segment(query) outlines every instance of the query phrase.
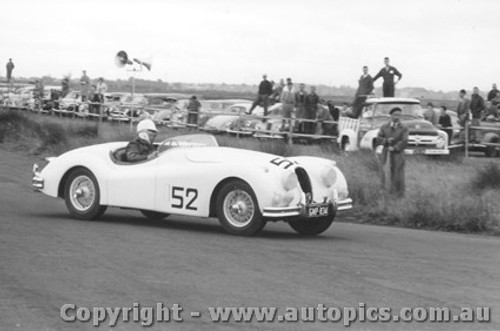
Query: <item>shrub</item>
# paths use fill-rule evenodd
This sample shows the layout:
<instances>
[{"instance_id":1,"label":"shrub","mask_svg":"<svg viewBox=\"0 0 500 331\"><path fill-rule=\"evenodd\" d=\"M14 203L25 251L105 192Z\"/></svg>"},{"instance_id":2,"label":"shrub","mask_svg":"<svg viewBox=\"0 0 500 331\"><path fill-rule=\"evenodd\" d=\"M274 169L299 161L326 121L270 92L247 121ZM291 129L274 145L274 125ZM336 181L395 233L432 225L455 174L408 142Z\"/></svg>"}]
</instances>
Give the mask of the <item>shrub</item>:
<instances>
[{"instance_id":1,"label":"shrub","mask_svg":"<svg viewBox=\"0 0 500 331\"><path fill-rule=\"evenodd\" d=\"M477 170L471 182L471 187L475 190L496 189L500 189L500 168L498 163L489 162L487 165Z\"/></svg>"}]
</instances>

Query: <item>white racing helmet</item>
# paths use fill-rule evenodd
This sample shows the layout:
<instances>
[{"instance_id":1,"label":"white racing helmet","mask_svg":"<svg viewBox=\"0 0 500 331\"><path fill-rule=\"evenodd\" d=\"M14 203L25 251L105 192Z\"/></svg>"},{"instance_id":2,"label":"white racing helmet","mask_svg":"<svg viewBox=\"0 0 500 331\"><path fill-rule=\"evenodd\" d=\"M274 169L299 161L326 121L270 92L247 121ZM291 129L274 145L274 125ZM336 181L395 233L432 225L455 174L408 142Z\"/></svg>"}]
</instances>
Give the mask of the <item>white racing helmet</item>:
<instances>
[{"instance_id":1,"label":"white racing helmet","mask_svg":"<svg viewBox=\"0 0 500 331\"><path fill-rule=\"evenodd\" d=\"M151 119L145 119L141 121L140 121L137 126L137 133L141 132L142 131L149 130L153 131L158 132L158 131L154 123Z\"/></svg>"}]
</instances>

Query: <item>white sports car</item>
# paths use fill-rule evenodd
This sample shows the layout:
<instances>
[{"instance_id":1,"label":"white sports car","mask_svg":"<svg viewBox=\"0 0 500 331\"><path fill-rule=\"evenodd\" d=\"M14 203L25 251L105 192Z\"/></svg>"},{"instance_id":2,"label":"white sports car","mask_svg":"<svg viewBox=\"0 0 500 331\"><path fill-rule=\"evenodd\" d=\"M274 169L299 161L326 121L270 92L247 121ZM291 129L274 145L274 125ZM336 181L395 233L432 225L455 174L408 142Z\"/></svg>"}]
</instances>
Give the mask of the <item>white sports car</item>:
<instances>
[{"instance_id":1,"label":"white sports car","mask_svg":"<svg viewBox=\"0 0 500 331\"><path fill-rule=\"evenodd\" d=\"M94 145L73 150L56 157L47 158L44 168L35 163L33 167L33 188L49 196L63 198L71 216L81 219L94 219L100 217L109 206L140 210L149 219L162 219L171 214L205 217L217 217L225 230L231 234L244 235L253 235L262 229L268 221L286 220L295 231L307 235L316 235L328 229L338 211L352 208L352 201L349 197L345 178L332 160L304 156L287 158L259 152L218 146L216 139L212 135L196 134L169 138L158 144L154 157L139 163L129 163L122 161L127 142L117 142Z\"/></svg>"}]
</instances>

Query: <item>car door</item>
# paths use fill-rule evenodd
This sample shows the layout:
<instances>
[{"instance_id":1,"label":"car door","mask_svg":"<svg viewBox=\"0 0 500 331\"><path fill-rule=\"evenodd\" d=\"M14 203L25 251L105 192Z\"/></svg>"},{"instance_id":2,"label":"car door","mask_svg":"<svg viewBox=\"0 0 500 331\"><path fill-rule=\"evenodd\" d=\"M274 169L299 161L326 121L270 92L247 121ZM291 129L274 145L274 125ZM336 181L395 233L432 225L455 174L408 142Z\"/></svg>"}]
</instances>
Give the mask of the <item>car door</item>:
<instances>
[{"instance_id":1,"label":"car door","mask_svg":"<svg viewBox=\"0 0 500 331\"><path fill-rule=\"evenodd\" d=\"M108 204L112 206L126 207L128 208L154 210L156 197L155 179L158 160L154 159L148 161L129 164L122 164L112 163L110 172L107 180L108 186Z\"/></svg>"},{"instance_id":2,"label":"car door","mask_svg":"<svg viewBox=\"0 0 500 331\"><path fill-rule=\"evenodd\" d=\"M156 182L156 210L164 213L198 216L208 216L209 212L209 203L213 185L213 178L207 175L207 169L201 164L195 164L187 161L183 152L176 150L170 150L161 155L158 161L158 168Z\"/></svg>"}]
</instances>

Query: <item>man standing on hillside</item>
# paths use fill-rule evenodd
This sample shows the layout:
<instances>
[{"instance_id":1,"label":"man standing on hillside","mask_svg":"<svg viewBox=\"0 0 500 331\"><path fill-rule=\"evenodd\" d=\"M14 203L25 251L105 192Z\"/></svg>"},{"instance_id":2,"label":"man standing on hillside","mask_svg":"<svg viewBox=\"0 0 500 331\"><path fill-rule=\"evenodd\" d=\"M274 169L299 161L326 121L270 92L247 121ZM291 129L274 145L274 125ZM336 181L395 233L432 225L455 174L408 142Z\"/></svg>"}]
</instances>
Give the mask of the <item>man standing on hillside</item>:
<instances>
[{"instance_id":1,"label":"man standing on hillside","mask_svg":"<svg viewBox=\"0 0 500 331\"><path fill-rule=\"evenodd\" d=\"M247 114L251 114L254 109L259 105L262 104L262 105L264 109L264 116L267 116L269 97L272 95L273 91L273 86L270 81L267 80L267 76L268 75L264 74L263 79L259 86L258 93L257 97L253 103ZM264 121L266 121L265 118Z\"/></svg>"},{"instance_id":2,"label":"man standing on hillside","mask_svg":"<svg viewBox=\"0 0 500 331\"><path fill-rule=\"evenodd\" d=\"M492 90L488 93L487 97L487 101L491 102L497 95L499 91L497 88L497 84L496 86L495 82L492 86Z\"/></svg>"},{"instance_id":3,"label":"man standing on hillside","mask_svg":"<svg viewBox=\"0 0 500 331\"><path fill-rule=\"evenodd\" d=\"M12 72L15 66L14 65L11 58L10 58L6 65L6 73L7 83L10 83L12 78Z\"/></svg>"},{"instance_id":4,"label":"man standing on hillside","mask_svg":"<svg viewBox=\"0 0 500 331\"><path fill-rule=\"evenodd\" d=\"M316 92L316 87L311 85L310 89L310 93L306 97L306 107L305 118L311 120L315 120L317 116L318 107L320 100L319 96ZM316 124L315 122L304 122L304 129L305 133L310 134L315 134Z\"/></svg>"},{"instance_id":5,"label":"man standing on hillside","mask_svg":"<svg viewBox=\"0 0 500 331\"><path fill-rule=\"evenodd\" d=\"M471 124L473 126L479 126L480 124L480 120L482 116L484 111L486 110L485 103L483 98L480 94L479 96L479 91L478 87L474 87L473 89L473 93L471 97L470 105L471 117L472 117ZM478 133L476 130L471 136L472 140L477 142L478 140Z\"/></svg>"},{"instance_id":6,"label":"man standing on hillside","mask_svg":"<svg viewBox=\"0 0 500 331\"><path fill-rule=\"evenodd\" d=\"M378 78L383 77L383 97L394 97L395 93L395 85L402 79L402 74L394 67L389 64L390 61L388 57L385 57L384 60L385 66L378 73L373 79L374 83ZM398 80L394 81L394 76L398 76Z\"/></svg>"},{"instance_id":7,"label":"man standing on hillside","mask_svg":"<svg viewBox=\"0 0 500 331\"><path fill-rule=\"evenodd\" d=\"M358 83L358 88L356 92L352 107L353 113L353 118L358 118L361 114L362 109L365 102L367 98L372 92L374 88L373 82L373 78L368 73L368 67L363 65L363 75L359 78Z\"/></svg>"},{"instance_id":8,"label":"man standing on hillside","mask_svg":"<svg viewBox=\"0 0 500 331\"><path fill-rule=\"evenodd\" d=\"M459 100L456 111L457 113L458 120L458 124L463 127L465 127L465 124L468 119L469 115L470 104L470 100L466 97L466 93L465 89L461 89L459 93Z\"/></svg>"},{"instance_id":9,"label":"man standing on hillside","mask_svg":"<svg viewBox=\"0 0 500 331\"><path fill-rule=\"evenodd\" d=\"M87 100L90 88L90 80L86 73L86 70L82 70L82 75L80 79L81 89L81 97L83 102Z\"/></svg>"},{"instance_id":10,"label":"man standing on hillside","mask_svg":"<svg viewBox=\"0 0 500 331\"><path fill-rule=\"evenodd\" d=\"M381 147L380 158L383 166L382 177L382 184L390 193L400 197L404 195L405 187L405 149L408 141L409 129L401 123L400 119L402 112L401 108L395 107L390 110L390 121L382 125L377 136L377 152Z\"/></svg>"},{"instance_id":11,"label":"man standing on hillside","mask_svg":"<svg viewBox=\"0 0 500 331\"><path fill-rule=\"evenodd\" d=\"M295 89L292 82L291 78L287 78L286 81L287 81L286 86L283 90L281 95L280 100L282 104L283 114L283 119L281 129L282 131L287 129L286 124L290 125L290 121L295 104Z\"/></svg>"},{"instance_id":12,"label":"man standing on hillside","mask_svg":"<svg viewBox=\"0 0 500 331\"><path fill-rule=\"evenodd\" d=\"M306 123L299 120L301 119L305 119L306 117L306 106L307 92L305 89L305 85L306 84L302 83L299 85L299 89L300 90L295 93L295 104L296 110L295 117L297 121L295 127L295 131L302 133L304 132L305 124Z\"/></svg>"}]
</instances>

